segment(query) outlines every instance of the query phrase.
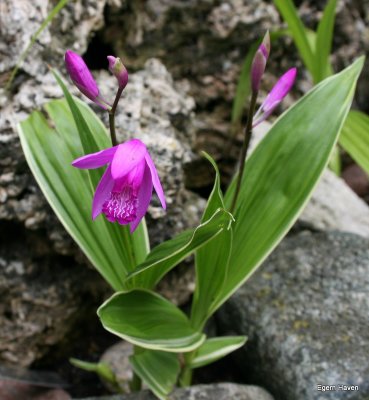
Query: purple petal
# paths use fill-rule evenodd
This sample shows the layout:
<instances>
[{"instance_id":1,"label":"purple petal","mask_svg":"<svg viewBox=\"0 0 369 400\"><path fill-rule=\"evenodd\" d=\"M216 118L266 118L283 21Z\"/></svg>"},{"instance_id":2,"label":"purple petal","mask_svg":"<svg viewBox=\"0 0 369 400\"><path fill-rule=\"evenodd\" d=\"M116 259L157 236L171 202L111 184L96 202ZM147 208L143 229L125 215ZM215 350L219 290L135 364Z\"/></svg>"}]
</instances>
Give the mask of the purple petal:
<instances>
[{"instance_id":1,"label":"purple petal","mask_svg":"<svg viewBox=\"0 0 369 400\"><path fill-rule=\"evenodd\" d=\"M258 50L262 52L263 55L267 60L269 53L265 45L264 44L263 42L259 47L259 49Z\"/></svg>"},{"instance_id":2,"label":"purple petal","mask_svg":"<svg viewBox=\"0 0 369 400\"><path fill-rule=\"evenodd\" d=\"M75 167L81 169L93 169L98 168L110 162L113 158L118 146L116 146L94 153L83 156L73 161L72 164Z\"/></svg>"},{"instance_id":3,"label":"purple petal","mask_svg":"<svg viewBox=\"0 0 369 400\"><path fill-rule=\"evenodd\" d=\"M274 111L274 107L273 109L270 109L269 111L262 114L255 120L253 120L253 124L252 127L254 128L269 117L272 113Z\"/></svg>"},{"instance_id":4,"label":"purple petal","mask_svg":"<svg viewBox=\"0 0 369 400\"><path fill-rule=\"evenodd\" d=\"M87 66L81 56L68 49L65 54L65 62L66 68L73 82L84 95L93 101L98 97L99 91L97 84Z\"/></svg>"},{"instance_id":5,"label":"purple petal","mask_svg":"<svg viewBox=\"0 0 369 400\"><path fill-rule=\"evenodd\" d=\"M105 202L109 197L114 185L114 181L111 175L111 166L109 165L102 177L96 189L93 200L92 209L92 219L95 219L102 211L102 207Z\"/></svg>"},{"instance_id":6,"label":"purple petal","mask_svg":"<svg viewBox=\"0 0 369 400\"><path fill-rule=\"evenodd\" d=\"M138 203L137 214L136 218L130 225L130 232L133 233L146 213L150 202L151 201L153 185L151 173L149 168L145 162L145 168L142 181L141 186L138 193Z\"/></svg>"},{"instance_id":7,"label":"purple petal","mask_svg":"<svg viewBox=\"0 0 369 400\"><path fill-rule=\"evenodd\" d=\"M124 89L128 82L128 72L127 70L123 64L120 58L117 58L113 56L107 56L107 57L109 64L109 70L117 79L119 86L120 89Z\"/></svg>"},{"instance_id":8,"label":"purple petal","mask_svg":"<svg viewBox=\"0 0 369 400\"><path fill-rule=\"evenodd\" d=\"M256 94L259 90L260 82L265 70L267 59L262 51L259 49L256 53L253 60L251 68L251 83L252 91Z\"/></svg>"},{"instance_id":9,"label":"purple petal","mask_svg":"<svg viewBox=\"0 0 369 400\"><path fill-rule=\"evenodd\" d=\"M144 158L147 151L146 147L140 140L136 139L131 140L117 146L117 150L113 157L112 164L112 174L114 180L119 179L126 175L141 162Z\"/></svg>"},{"instance_id":10,"label":"purple petal","mask_svg":"<svg viewBox=\"0 0 369 400\"><path fill-rule=\"evenodd\" d=\"M142 184L146 163L144 157L136 166L123 177L116 180L115 181L114 191L119 191L123 190L124 186L128 186L127 185L132 187L135 193L138 191Z\"/></svg>"},{"instance_id":11,"label":"purple petal","mask_svg":"<svg viewBox=\"0 0 369 400\"><path fill-rule=\"evenodd\" d=\"M267 112L274 109L283 99L288 93L292 87L296 77L297 72L297 68L292 68L283 75L280 78L272 89L263 103L262 106L263 112Z\"/></svg>"},{"instance_id":12,"label":"purple petal","mask_svg":"<svg viewBox=\"0 0 369 400\"><path fill-rule=\"evenodd\" d=\"M263 53L266 59L268 59L270 51L270 38L269 31L267 31L263 38L261 45L259 46L259 50Z\"/></svg>"},{"instance_id":13,"label":"purple petal","mask_svg":"<svg viewBox=\"0 0 369 400\"><path fill-rule=\"evenodd\" d=\"M148 166L150 170L151 174L152 181L156 192L162 205L163 209L166 209L166 204L164 192L162 188L158 174L155 166L148 152L147 152L145 156L145 159Z\"/></svg>"}]
</instances>

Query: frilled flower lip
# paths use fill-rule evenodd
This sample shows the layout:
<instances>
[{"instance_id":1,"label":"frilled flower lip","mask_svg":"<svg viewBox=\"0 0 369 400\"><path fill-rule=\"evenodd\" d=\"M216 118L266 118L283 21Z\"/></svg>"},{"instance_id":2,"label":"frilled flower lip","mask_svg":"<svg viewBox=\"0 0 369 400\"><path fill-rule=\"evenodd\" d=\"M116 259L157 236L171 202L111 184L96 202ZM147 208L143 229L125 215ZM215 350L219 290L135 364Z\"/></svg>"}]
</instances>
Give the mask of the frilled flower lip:
<instances>
[{"instance_id":1,"label":"frilled flower lip","mask_svg":"<svg viewBox=\"0 0 369 400\"><path fill-rule=\"evenodd\" d=\"M92 210L92 218L94 219L103 212L110 221L116 220L121 224L125 224L129 223L131 232L135 230L147 211L152 195L152 188L154 188L157 194L163 208L166 209L166 204L165 197L156 168L151 158L145 145L138 139L132 139L122 144L91 154L76 159L72 164L75 167L82 169L94 169L109 164L96 189L93 201ZM121 203L127 201L134 209L128 218L114 217L108 214L106 210L112 200L111 198L113 194L119 196ZM122 208L128 204L120 204Z\"/></svg>"}]
</instances>

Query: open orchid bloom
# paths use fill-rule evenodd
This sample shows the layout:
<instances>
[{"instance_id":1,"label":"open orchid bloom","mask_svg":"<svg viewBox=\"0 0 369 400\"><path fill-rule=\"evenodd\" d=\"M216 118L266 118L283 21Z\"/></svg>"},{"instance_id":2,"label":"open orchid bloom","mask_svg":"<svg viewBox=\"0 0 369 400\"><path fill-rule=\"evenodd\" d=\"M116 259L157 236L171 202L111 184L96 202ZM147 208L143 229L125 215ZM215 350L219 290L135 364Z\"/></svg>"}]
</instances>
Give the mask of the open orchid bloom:
<instances>
[{"instance_id":1,"label":"open orchid bloom","mask_svg":"<svg viewBox=\"0 0 369 400\"><path fill-rule=\"evenodd\" d=\"M104 109L107 110L110 106L100 95L98 86L91 73L81 56L68 49L65 54L65 63L67 71L70 77L73 82L77 87L84 95Z\"/></svg>"},{"instance_id":2,"label":"open orchid bloom","mask_svg":"<svg viewBox=\"0 0 369 400\"><path fill-rule=\"evenodd\" d=\"M151 200L153 187L154 187L163 208L166 209L166 205L164 193L159 178L157 171L145 145L139 139L133 139L121 144L77 159L71 164L75 167L82 169L93 169L109 164L97 187L94 195L92 207L92 218L95 219L99 214L104 213L107 219L111 222L117 222L122 225L129 224L131 233L135 230L146 213Z\"/></svg>"},{"instance_id":3,"label":"open orchid bloom","mask_svg":"<svg viewBox=\"0 0 369 400\"><path fill-rule=\"evenodd\" d=\"M291 68L283 75L280 78L269 93L257 112L254 117L253 128L269 117L277 106L281 103L285 96L288 94L292 87L296 78L297 70L296 68Z\"/></svg>"}]
</instances>

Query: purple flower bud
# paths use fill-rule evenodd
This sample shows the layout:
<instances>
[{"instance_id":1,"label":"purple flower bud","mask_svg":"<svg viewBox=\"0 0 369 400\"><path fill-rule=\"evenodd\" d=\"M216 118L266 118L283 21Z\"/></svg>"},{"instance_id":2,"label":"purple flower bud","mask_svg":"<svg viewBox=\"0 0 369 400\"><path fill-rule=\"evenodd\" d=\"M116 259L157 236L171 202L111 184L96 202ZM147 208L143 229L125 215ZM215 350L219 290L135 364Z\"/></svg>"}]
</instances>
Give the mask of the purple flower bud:
<instances>
[{"instance_id":1,"label":"purple flower bud","mask_svg":"<svg viewBox=\"0 0 369 400\"><path fill-rule=\"evenodd\" d=\"M297 68L291 68L283 75L280 78L269 93L254 117L254 121L253 126L254 127L263 121L271 115L274 110L282 101L291 89L294 83L296 76L297 72Z\"/></svg>"},{"instance_id":2,"label":"purple flower bud","mask_svg":"<svg viewBox=\"0 0 369 400\"><path fill-rule=\"evenodd\" d=\"M117 78L119 87L120 89L124 89L128 82L128 74L127 70L120 59L113 56L108 56L107 58L109 62L109 71Z\"/></svg>"},{"instance_id":3,"label":"purple flower bud","mask_svg":"<svg viewBox=\"0 0 369 400\"><path fill-rule=\"evenodd\" d=\"M264 37L262 42L255 54L251 67L251 86L253 93L258 93L261 80L264 73L265 69L270 50L270 41L269 32L267 32Z\"/></svg>"},{"instance_id":4,"label":"purple flower bud","mask_svg":"<svg viewBox=\"0 0 369 400\"><path fill-rule=\"evenodd\" d=\"M68 49L65 54L65 63L67 71L72 81L83 94L101 107L106 110L108 108L103 103L107 104L99 95L99 89L96 82L87 66L81 56Z\"/></svg>"}]
</instances>

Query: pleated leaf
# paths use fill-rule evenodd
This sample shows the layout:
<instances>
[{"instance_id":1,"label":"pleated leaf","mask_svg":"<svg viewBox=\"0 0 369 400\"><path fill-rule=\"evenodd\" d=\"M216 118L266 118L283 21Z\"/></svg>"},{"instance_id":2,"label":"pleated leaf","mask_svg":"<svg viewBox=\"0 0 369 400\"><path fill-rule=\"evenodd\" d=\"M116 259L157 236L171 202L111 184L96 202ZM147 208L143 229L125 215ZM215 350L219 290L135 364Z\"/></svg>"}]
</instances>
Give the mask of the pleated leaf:
<instances>
[{"instance_id":1,"label":"pleated leaf","mask_svg":"<svg viewBox=\"0 0 369 400\"><path fill-rule=\"evenodd\" d=\"M125 290L130 290L136 288L142 288L151 289L159 282L162 277L180 262L190 255L197 249L220 234L223 230L228 229L232 218L231 214L221 208L212 211L213 212L206 221L201 223L198 227L181 233L174 238L160 244L151 251L144 262L139 265L133 272L129 274L124 284Z\"/></svg>"},{"instance_id":2,"label":"pleated leaf","mask_svg":"<svg viewBox=\"0 0 369 400\"><path fill-rule=\"evenodd\" d=\"M47 118L41 112L35 111L24 121L18 125L18 130L25 157L32 172L43 193L64 227L81 248L91 262L111 286L116 290L121 290L126 274L145 258L148 251L148 245L146 228L143 223L132 236L128 228L107 222L103 216L98 217L94 222L91 218L91 207L95 183L102 175L103 169L93 171L94 175L90 175L89 171L77 169L71 166L71 162L85 153L76 123L65 99L48 102L45 107ZM70 98L88 130L89 134L84 138L90 151L97 151L110 145L106 130L99 119L88 106L81 102Z\"/></svg>"},{"instance_id":3,"label":"pleated leaf","mask_svg":"<svg viewBox=\"0 0 369 400\"><path fill-rule=\"evenodd\" d=\"M130 357L131 364L135 372L157 397L162 400L166 400L168 395L173 389L176 383L180 369L180 367L177 354L160 351L150 350L144 350Z\"/></svg>"},{"instance_id":4,"label":"pleated leaf","mask_svg":"<svg viewBox=\"0 0 369 400\"><path fill-rule=\"evenodd\" d=\"M352 65L340 73L325 80L315 87L279 118L266 136L247 161L238 202L235 211L234 238L228 273L221 293L216 303L217 308L242 285L276 246L292 225L308 200L328 161L351 104L357 80L363 65L364 59L360 58ZM233 181L225 197L226 207L230 206L234 192L235 182Z\"/></svg>"},{"instance_id":5,"label":"pleated leaf","mask_svg":"<svg viewBox=\"0 0 369 400\"><path fill-rule=\"evenodd\" d=\"M350 112L346 120L340 136L339 142L351 156L366 173L369 174L369 116L359 111L350 111Z\"/></svg>"},{"instance_id":6,"label":"pleated leaf","mask_svg":"<svg viewBox=\"0 0 369 400\"><path fill-rule=\"evenodd\" d=\"M196 283L192 306L191 318L192 326L198 329L202 329L207 319L211 314L211 308L224 283L227 273L229 260L231 252L233 235L231 225L229 228L224 230L216 237L197 250L195 254ZM213 189L209 197L202 219L206 221L217 208L224 208L223 194L220 187L220 176L219 171L215 162L208 154L204 153L204 155L212 165L215 171L215 180Z\"/></svg>"},{"instance_id":7,"label":"pleated leaf","mask_svg":"<svg viewBox=\"0 0 369 400\"><path fill-rule=\"evenodd\" d=\"M162 350L172 352L185 352L193 350L201 345L206 338L203 334L194 330L191 326L188 318L180 309L170 302L159 295L149 291L139 290L126 293L116 293L105 302L98 310L98 314L105 329L118 336L134 344L144 348L156 350Z\"/></svg>"},{"instance_id":8,"label":"pleated leaf","mask_svg":"<svg viewBox=\"0 0 369 400\"><path fill-rule=\"evenodd\" d=\"M243 346L246 343L247 337L243 336L231 336L227 337L220 337L212 338L207 340L197 349L195 357L191 361L189 366L193 369L198 368L212 363L224 357Z\"/></svg>"}]
</instances>

